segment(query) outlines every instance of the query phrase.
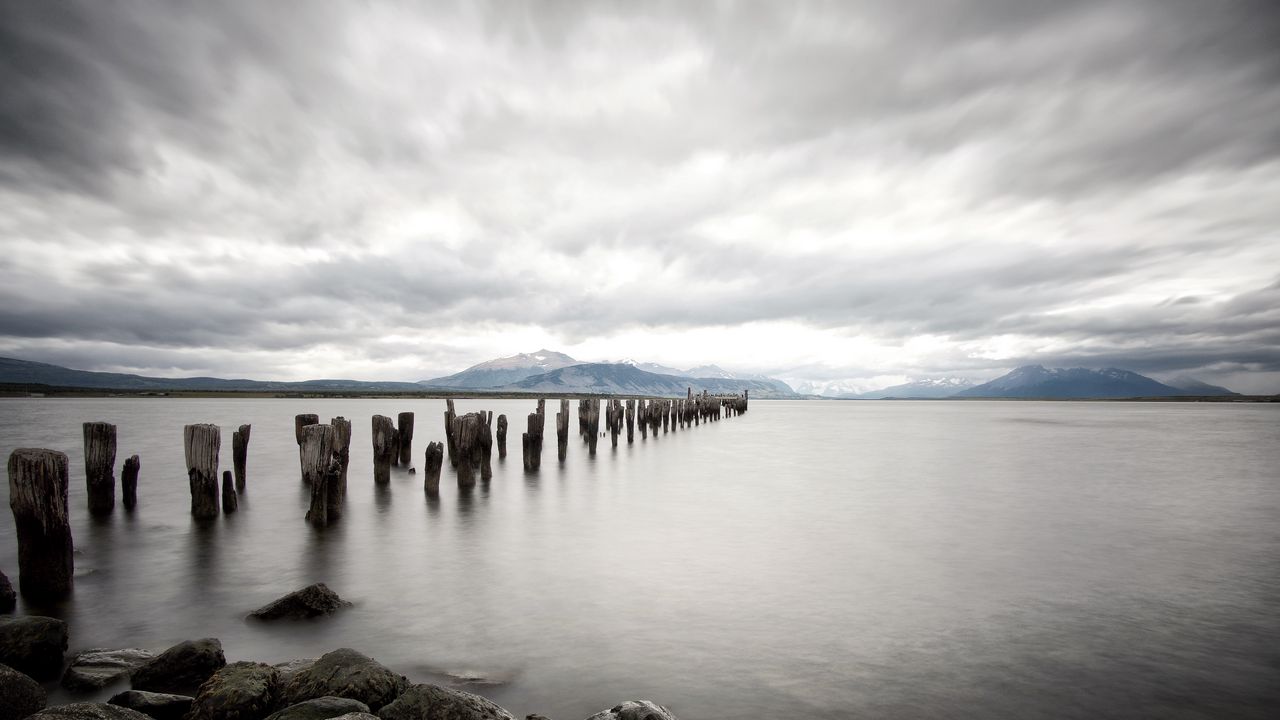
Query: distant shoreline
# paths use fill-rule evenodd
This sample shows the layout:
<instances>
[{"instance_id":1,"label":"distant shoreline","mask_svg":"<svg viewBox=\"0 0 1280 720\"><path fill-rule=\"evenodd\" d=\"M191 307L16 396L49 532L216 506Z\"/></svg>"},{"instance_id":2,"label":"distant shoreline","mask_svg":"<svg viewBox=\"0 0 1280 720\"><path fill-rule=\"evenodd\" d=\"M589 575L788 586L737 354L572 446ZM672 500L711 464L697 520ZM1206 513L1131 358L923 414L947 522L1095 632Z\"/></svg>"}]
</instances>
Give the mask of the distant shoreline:
<instances>
[{"instance_id":1,"label":"distant shoreline","mask_svg":"<svg viewBox=\"0 0 1280 720\"><path fill-rule=\"evenodd\" d=\"M340 399L527 399L604 397L658 398L662 396L642 394L619 394L572 392L517 392L505 391L485 392L474 389L407 391L366 391L320 390L301 392L293 391L116 389L0 383L0 398L65 397L103 398L195 398ZM828 398L816 396L801 396L793 398L776 398L783 400L828 400L844 402L873 402L885 400L899 402L940 401L991 401L1114 402L1213 403L1280 403L1280 395L1234 395L1230 396L1167 396L1116 398L990 397L914 398L881 398L876 400L852 398Z\"/></svg>"}]
</instances>

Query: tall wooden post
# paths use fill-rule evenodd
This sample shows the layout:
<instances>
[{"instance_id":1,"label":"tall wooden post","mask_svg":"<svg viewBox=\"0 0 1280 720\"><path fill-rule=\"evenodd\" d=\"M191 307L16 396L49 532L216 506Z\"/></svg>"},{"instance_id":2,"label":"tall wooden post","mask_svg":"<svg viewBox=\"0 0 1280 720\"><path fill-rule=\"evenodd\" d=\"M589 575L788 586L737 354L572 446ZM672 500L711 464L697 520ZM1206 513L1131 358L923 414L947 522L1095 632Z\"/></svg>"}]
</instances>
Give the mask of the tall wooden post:
<instances>
[{"instance_id":1,"label":"tall wooden post","mask_svg":"<svg viewBox=\"0 0 1280 720\"><path fill-rule=\"evenodd\" d=\"M569 423L570 409L569 400L565 399L559 400L560 408L556 415L557 448L558 460L562 463L565 461L567 453L567 439Z\"/></svg>"},{"instance_id":2,"label":"tall wooden post","mask_svg":"<svg viewBox=\"0 0 1280 720\"><path fill-rule=\"evenodd\" d=\"M507 453L506 442L508 426L507 418L505 414L500 414L497 419L496 437L498 446L499 455L499 459L505 459Z\"/></svg>"},{"instance_id":3,"label":"tall wooden post","mask_svg":"<svg viewBox=\"0 0 1280 720\"><path fill-rule=\"evenodd\" d=\"M454 435L456 412L453 399L446 399L446 410L444 414L447 454L451 467L457 467L457 456L456 439Z\"/></svg>"},{"instance_id":4,"label":"tall wooden post","mask_svg":"<svg viewBox=\"0 0 1280 720\"><path fill-rule=\"evenodd\" d=\"M412 442L414 431L414 412L399 412L398 417L399 451L399 465L408 468L412 463Z\"/></svg>"},{"instance_id":5,"label":"tall wooden post","mask_svg":"<svg viewBox=\"0 0 1280 720\"><path fill-rule=\"evenodd\" d=\"M247 461L247 448L249 443L251 431L251 424L242 424L233 434L233 465L236 491L242 492L246 489L247 477L246 471Z\"/></svg>"},{"instance_id":6,"label":"tall wooden post","mask_svg":"<svg viewBox=\"0 0 1280 720\"><path fill-rule=\"evenodd\" d=\"M318 424L319 420L318 415L314 414L299 414L295 416L295 437L299 450L300 471L301 473L302 455L303 428L309 425Z\"/></svg>"},{"instance_id":7,"label":"tall wooden post","mask_svg":"<svg viewBox=\"0 0 1280 720\"><path fill-rule=\"evenodd\" d=\"M493 415L492 411L482 411L478 438L480 447L481 465L481 481L489 481L492 477L492 469L491 462L493 439L493 432L492 425Z\"/></svg>"},{"instance_id":8,"label":"tall wooden post","mask_svg":"<svg viewBox=\"0 0 1280 720\"><path fill-rule=\"evenodd\" d=\"M17 539L20 590L24 597L39 601L58 599L68 594L72 587L74 566L73 545L68 516L68 459L64 453L46 449L20 448L12 452L8 460L10 504L14 517Z\"/></svg>"},{"instance_id":9,"label":"tall wooden post","mask_svg":"<svg viewBox=\"0 0 1280 720\"><path fill-rule=\"evenodd\" d=\"M191 512L194 517L202 519L216 518L219 513L218 457L220 448L220 429L214 424L193 424L184 426L184 446L191 498Z\"/></svg>"},{"instance_id":10,"label":"tall wooden post","mask_svg":"<svg viewBox=\"0 0 1280 720\"><path fill-rule=\"evenodd\" d=\"M221 491L222 511L225 515L235 512L238 507L238 500L234 485L232 470L223 471Z\"/></svg>"},{"instance_id":11,"label":"tall wooden post","mask_svg":"<svg viewBox=\"0 0 1280 720\"><path fill-rule=\"evenodd\" d=\"M439 488L440 476L444 455L444 447L440 442L429 442L425 452L424 465L424 490L429 495L437 495Z\"/></svg>"},{"instance_id":12,"label":"tall wooden post","mask_svg":"<svg viewBox=\"0 0 1280 720\"><path fill-rule=\"evenodd\" d=\"M374 482L378 484L385 484L390 482L390 468L393 459L392 455L396 451L394 434L395 430L389 417L378 415L372 417L372 437L374 472Z\"/></svg>"},{"instance_id":13,"label":"tall wooden post","mask_svg":"<svg viewBox=\"0 0 1280 720\"><path fill-rule=\"evenodd\" d=\"M132 510L137 504L137 485L140 468L140 457L135 454L124 461L121 478L122 501L126 510Z\"/></svg>"},{"instance_id":14,"label":"tall wooden post","mask_svg":"<svg viewBox=\"0 0 1280 720\"><path fill-rule=\"evenodd\" d=\"M625 407L625 416L627 443L632 444L634 440L635 410L635 399L627 399Z\"/></svg>"},{"instance_id":15,"label":"tall wooden post","mask_svg":"<svg viewBox=\"0 0 1280 720\"><path fill-rule=\"evenodd\" d=\"M344 508L347 489L348 470L350 458L350 446L352 430L351 422L343 417L339 416L330 420L330 425L333 429L332 452L337 464L336 473L327 483L328 487L327 510L329 522L333 522L341 517Z\"/></svg>"},{"instance_id":16,"label":"tall wooden post","mask_svg":"<svg viewBox=\"0 0 1280 720\"><path fill-rule=\"evenodd\" d=\"M328 505L330 495L329 480L336 482L338 464L333 452L334 431L332 425L314 424L304 428L302 448L302 470L311 490L310 506L305 518L310 523L318 527L325 527L330 521Z\"/></svg>"},{"instance_id":17,"label":"tall wooden post","mask_svg":"<svg viewBox=\"0 0 1280 720\"><path fill-rule=\"evenodd\" d=\"M115 501L115 485L114 464L116 452L116 425L104 422L85 422L83 426L84 458L89 514L94 515L107 515L113 510Z\"/></svg>"}]
</instances>

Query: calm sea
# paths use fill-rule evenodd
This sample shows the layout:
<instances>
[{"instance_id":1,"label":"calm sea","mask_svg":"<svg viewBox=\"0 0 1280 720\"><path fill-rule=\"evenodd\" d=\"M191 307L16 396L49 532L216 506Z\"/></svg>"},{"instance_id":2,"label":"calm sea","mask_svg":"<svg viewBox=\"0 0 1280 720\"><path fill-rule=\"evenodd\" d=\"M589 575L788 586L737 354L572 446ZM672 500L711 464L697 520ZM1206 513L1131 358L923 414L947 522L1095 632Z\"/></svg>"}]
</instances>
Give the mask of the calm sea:
<instances>
[{"instance_id":1,"label":"calm sea","mask_svg":"<svg viewBox=\"0 0 1280 720\"><path fill-rule=\"evenodd\" d=\"M429 440L442 440L443 401L188 399L0 399L0 454L21 446L51 447L69 454L77 576L74 597L59 608L18 608L61 616L71 624L71 649L138 646L159 649L186 638L218 636L230 658L276 662L352 646L416 680L446 683L469 676L487 681L460 686L488 696L520 716L532 712L574 720L627 699L655 699L683 718L1280 718L1280 405L987 402L753 402L749 414L611 449L606 439L593 459L572 432L567 463L556 462L552 402L541 473L523 472L519 434L533 401L458 401L459 413L485 408L511 418L510 454L471 495L459 495L447 462L438 500L424 497L421 474L394 471L390 486L374 487L369 433L371 415L416 411L415 466ZM292 416L306 411L354 420L348 507L341 524L315 532L303 520L309 495L300 482ZM223 427L222 462L229 469L231 430L252 423L247 489L238 512L202 529L189 520L182 425L207 421ZM80 423L93 419L118 424L118 464L136 452L142 459L138 509L96 523L87 517ZM247 623L244 613L313 581L325 581L356 607L324 622L281 625ZM12 515L0 512L0 567L16 581L16 546Z\"/></svg>"}]
</instances>

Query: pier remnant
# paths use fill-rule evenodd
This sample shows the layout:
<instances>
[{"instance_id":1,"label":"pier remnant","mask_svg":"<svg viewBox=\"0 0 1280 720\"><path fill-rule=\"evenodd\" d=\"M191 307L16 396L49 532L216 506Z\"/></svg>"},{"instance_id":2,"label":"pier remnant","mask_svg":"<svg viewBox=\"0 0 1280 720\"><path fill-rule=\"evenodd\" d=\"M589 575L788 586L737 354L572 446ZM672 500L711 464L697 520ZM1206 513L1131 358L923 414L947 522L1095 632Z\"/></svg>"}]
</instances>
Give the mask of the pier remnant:
<instances>
[{"instance_id":1,"label":"pier remnant","mask_svg":"<svg viewBox=\"0 0 1280 720\"><path fill-rule=\"evenodd\" d=\"M115 485L114 464L116 453L116 425L104 422L84 422L83 426L84 458L89 514L94 515L107 515L113 510L115 502Z\"/></svg>"},{"instance_id":2,"label":"pier remnant","mask_svg":"<svg viewBox=\"0 0 1280 720\"><path fill-rule=\"evenodd\" d=\"M220 446L220 430L218 426L210 424L193 424L184 426L184 447L191 499L191 514L198 519L216 518L219 512L218 458Z\"/></svg>"},{"instance_id":3,"label":"pier remnant","mask_svg":"<svg viewBox=\"0 0 1280 720\"><path fill-rule=\"evenodd\" d=\"M429 495L436 495L439 489L440 475L444 457L444 446L439 442L429 442L425 452L424 465L424 490Z\"/></svg>"},{"instance_id":4,"label":"pier remnant","mask_svg":"<svg viewBox=\"0 0 1280 720\"><path fill-rule=\"evenodd\" d=\"M398 459L399 465L408 468L412 463L412 442L414 430L414 412L399 412L398 418L399 455Z\"/></svg>"},{"instance_id":5,"label":"pier remnant","mask_svg":"<svg viewBox=\"0 0 1280 720\"><path fill-rule=\"evenodd\" d=\"M395 429L390 418L382 415L374 415L372 419L372 438L374 473L374 482L378 484L385 484L390 482L390 468L397 450L395 443Z\"/></svg>"},{"instance_id":6,"label":"pier remnant","mask_svg":"<svg viewBox=\"0 0 1280 720\"><path fill-rule=\"evenodd\" d=\"M457 417L453 399L446 399L446 410L444 414L444 421L446 438L447 452L448 457L451 467L457 467L457 456L456 439L454 435L454 421Z\"/></svg>"},{"instance_id":7,"label":"pier remnant","mask_svg":"<svg viewBox=\"0 0 1280 720\"><path fill-rule=\"evenodd\" d=\"M299 450L300 469L302 462L302 454L303 428L309 425L318 424L319 420L318 415L314 414L299 414L295 416L295 437Z\"/></svg>"},{"instance_id":8,"label":"pier remnant","mask_svg":"<svg viewBox=\"0 0 1280 720\"><path fill-rule=\"evenodd\" d=\"M251 424L242 424L233 434L233 465L236 491L245 492L247 481L246 467L247 463L247 448L249 443L251 431Z\"/></svg>"},{"instance_id":9,"label":"pier remnant","mask_svg":"<svg viewBox=\"0 0 1280 720\"><path fill-rule=\"evenodd\" d=\"M74 567L73 548L68 511L68 459L64 453L46 449L18 448L10 454L7 465L11 509L14 517L18 549L19 585L22 596L38 601L59 599L71 591Z\"/></svg>"},{"instance_id":10,"label":"pier remnant","mask_svg":"<svg viewBox=\"0 0 1280 720\"><path fill-rule=\"evenodd\" d=\"M493 441L493 415L492 411L482 411L480 415L482 424L479 433L481 480L486 482L492 478L492 468L491 461Z\"/></svg>"},{"instance_id":11,"label":"pier remnant","mask_svg":"<svg viewBox=\"0 0 1280 720\"><path fill-rule=\"evenodd\" d=\"M454 418L454 431L457 455L457 481L459 488L469 488L475 486L475 472L480 468L482 459L481 436L484 424L479 413L468 413Z\"/></svg>"},{"instance_id":12,"label":"pier remnant","mask_svg":"<svg viewBox=\"0 0 1280 720\"><path fill-rule=\"evenodd\" d=\"M331 484L336 485L340 471L340 463L334 455L334 429L332 425L314 424L304 428L302 450L302 467L305 478L311 488L310 507L304 518L314 526L321 527L328 525L331 520L329 510Z\"/></svg>"},{"instance_id":13,"label":"pier remnant","mask_svg":"<svg viewBox=\"0 0 1280 720\"><path fill-rule=\"evenodd\" d=\"M125 460L121 475L122 502L126 510L132 510L137 504L137 485L140 468L140 457L136 454Z\"/></svg>"},{"instance_id":14,"label":"pier remnant","mask_svg":"<svg viewBox=\"0 0 1280 720\"><path fill-rule=\"evenodd\" d=\"M221 491L222 511L225 515L235 512L238 507L238 500L234 485L234 480L232 470L223 470Z\"/></svg>"},{"instance_id":15,"label":"pier remnant","mask_svg":"<svg viewBox=\"0 0 1280 720\"><path fill-rule=\"evenodd\" d=\"M635 399L627 399L625 407L625 416L627 443L632 444L634 440L635 410Z\"/></svg>"},{"instance_id":16,"label":"pier remnant","mask_svg":"<svg viewBox=\"0 0 1280 720\"><path fill-rule=\"evenodd\" d=\"M527 431L522 434L522 444L524 468L527 471L537 471L540 467L540 461L541 457L545 424L545 400L540 399L537 403L537 411L529 414L527 421Z\"/></svg>"},{"instance_id":17,"label":"pier remnant","mask_svg":"<svg viewBox=\"0 0 1280 720\"><path fill-rule=\"evenodd\" d=\"M500 414L497 419L496 434L496 438L498 446L499 460L505 459L507 453L506 442L508 423L507 418L505 414Z\"/></svg>"},{"instance_id":18,"label":"pier remnant","mask_svg":"<svg viewBox=\"0 0 1280 720\"><path fill-rule=\"evenodd\" d=\"M570 404L568 399L559 399L560 409L556 414L557 450L558 459L562 464L565 460L567 455L567 439L569 423L570 409Z\"/></svg>"},{"instance_id":19,"label":"pier remnant","mask_svg":"<svg viewBox=\"0 0 1280 720\"><path fill-rule=\"evenodd\" d=\"M332 452L337 465L335 474L328 483L328 491L327 510L330 522L339 518L343 511L347 489L348 470L350 459L351 422L343 417L339 416L330 420L330 425L333 429Z\"/></svg>"}]
</instances>

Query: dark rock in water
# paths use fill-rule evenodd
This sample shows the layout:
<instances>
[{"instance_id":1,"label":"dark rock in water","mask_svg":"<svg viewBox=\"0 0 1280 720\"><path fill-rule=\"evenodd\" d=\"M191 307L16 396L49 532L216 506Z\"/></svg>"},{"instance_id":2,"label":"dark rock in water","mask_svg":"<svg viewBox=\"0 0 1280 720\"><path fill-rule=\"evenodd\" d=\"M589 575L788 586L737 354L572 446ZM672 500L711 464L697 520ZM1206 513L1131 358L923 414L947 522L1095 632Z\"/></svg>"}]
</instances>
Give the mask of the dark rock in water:
<instances>
[{"instance_id":1,"label":"dark rock in water","mask_svg":"<svg viewBox=\"0 0 1280 720\"><path fill-rule=\"evenodd\" d=\"M326 696L291 705L271 715L267 720L326 720L354 713L369 713L369 707L364 703L354 699Z\"/></svg>"},{"instance_id":2,"label":"dark rock in water","mask_svg":"<svg viewBox=\"0 0 1280 720\"><path fill-rule=\"evenodd\" d=\"M56 679L62 671L64 653L68 643L68 633L66 623L58 619L40 616L0 617L0 663L26 674L38 680Z\"/></svg>"},{"instance_id":3,"label":"dark rock in water","mask_svg":"<svg viewBox=\"0 0 1280 720\"><path fill-rule=\"evenodd\" d=\"M115 705L100 703L84 702L50 707L29 716L29 720L150 720L148 716L134 710Z\"/></svg>"},{"instance_id":4,"label":"dark rock in water","mask_svg":"<svg viewBox=\"0 0 1280 720\"><path fill-rule=\"evenodd\" d=\"M156 720L182 720L191 708L193 698L189 696L132 690L119 693L109 699L108 703L138 711Z\"/></svg>"},{"instance_id":5,"label":"dark rock in water","mask_svg":"<svg viewBox=\"0 0 1280 720\"><path fill-rule=\"evenodd\" d=\"M678 720L667 708L648 701L627 701L619 705L591 716L588 720Z\"/></svg>"},{"instance_id":6,"label":"dark rock in water","mask_svg":"<svg viewBox=\"0 0 1280 720\"><path fill-rule=\"evenodd\" d=\"M0 665L0 720L20 720L38 711L45 706L47 699L45 691L41 685L32 678L5 665Z\"/></svg>"},{"instance_id":7,"label":"dark rock in water","mask_svg":"<svg viewBox=\"0 0 1280 720\"><path fill-rule=\"evenodd\" d=\"M297 673L311 667L316 662L316 658L303 658L301 659L295 659L280 663L274 665L280 675L282 685L287 687Z\"/></svg>"},{"instance_id":8,"label":"dark rock in water","mask_svg":"<svg viewBox=\"0 0 1280 720\"><path fill-rule=\"evenodd\" d=\"M116 650L102 649L91 649L78 654L67 669L62 678L62 685L73 692L85 692L100 689L118 680L125 679L135 670L154 658L154 654L145 650L134 648Z\"/></svg>"},{"instance_id":9,"label":"dark rock in water","mask_svg":"<svg viewBox=\"0 0 1280 720\"><path fill-rule=\"evenodd\" d=\"M378 716L370 713L362 712L351 712L334 718L331 720L379 720Z\"/></svg>"},{"instance_id":10,"label":"dark rock in water","mask_svg":"<svg viewBox=\"0 0 1280 720\"><path fill-rule=\"evenodd\" d=\"M219 670L202 685L185 720L256 720L266 717L279 707L282 688L277 670L270 665L243 661L227 665Z\"/></svg>"},{"instance_id":11,"label":"dark rock in water","mask_svg":"<svg viewBox=\"0 0 1280 720\"><path fill-rule=\"evenodd\" d=\"M365 703L375 712L401 695L410 686L406 678L390 670L376 661L350 648L342 648L326 654L317 660L311 667L298 672L285 689L284 700L291 705L307 700L328 696L332 696L355 699Z\"/></svg>"},{"instance_id":12,"label":"dark rock in water","mask_svg":"<svg viewBox=\"0 0 1280 720\"><path fill-rule=\"evenodd\" d=\"M538 714L530 714L526 716L525 720L551 720L545 716Z\"/></svg>"},{"instance_id":13,"label":"dark rock in water","mask_svg":"<svg viewBox=\"0 0 1280 720\"><path fill-rule=\"evenodd\" d=\"M0 612L12 612L16 606L16 594L7 576L2 572L0 572Z\"/></svg>"},{"instance_id":14,"label":"dark rock in water","mask_svg":"<svg viewBox=\"0 0 1280 720\"><path fill-rule=\"evenodd\" d=\"M514 720L513 716L503 708L484 698L467 692L426 684L418 684L409 688L394 701L379 711L378 715L383 720Z\"/></svg>"},{"instance_id":15,"label":"dark rock in water","mask_svg":"<svg viewBox=\"0 0 1280 720\"><path fill-rule=\"evenodd\" d=\"M227 664L219 639L206 638L198 640L182 642L168 649L136 670L132 679L132 689L166 693L186 694L198 688L216 672Z\"/></svg>"},{"instance_id":16,"label":"dark rock in water","mask_svg":"<svg viewBox=\"0 0 1280 720\"><path fill-rule=\"evenodd\" d=\"M323 583L316 583L286 595L261 608L250 613L249 617L264 620L289 619L304 619L329 615L340 609L352 606L349 602L343 600Z\"/></svg>"}]
</instances>

